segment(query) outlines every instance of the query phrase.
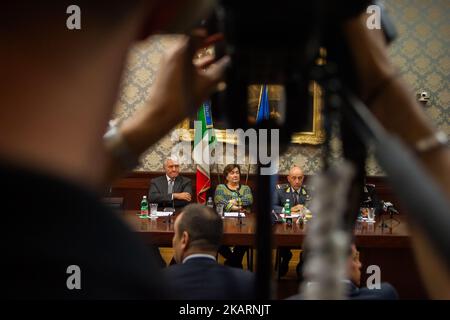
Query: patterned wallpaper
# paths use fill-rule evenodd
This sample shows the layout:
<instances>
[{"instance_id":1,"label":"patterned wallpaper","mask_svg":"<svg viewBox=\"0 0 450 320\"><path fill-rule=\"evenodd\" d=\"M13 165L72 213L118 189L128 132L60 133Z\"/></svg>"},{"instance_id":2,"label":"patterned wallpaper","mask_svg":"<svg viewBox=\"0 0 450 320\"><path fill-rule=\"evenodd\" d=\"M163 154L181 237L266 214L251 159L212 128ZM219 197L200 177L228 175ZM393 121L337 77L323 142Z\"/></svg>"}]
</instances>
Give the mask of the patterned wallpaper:
<instances>
[{"instance_id":1,"label":"patterned wallpaper","mask_svg":"<svg viewBox=\"0 0 450 320\"><path fill-rule=\"evenodd\" d=\"M429 91L431 99L425 109L431 120L443 131L450 135L450 106L450 57L449 53L450 41L450 0L390 0L385 2L395 23L400 36L390 48L391 57L402 72L406 80L414 90L413 95L420 90ZM156 36L138 45L131 51L127 68L123 81L119 102L116 109L116 117L122 120L127 118L137 109L143 106L149 95L149 90L153 82L161 57L173 41L173 36ZM306 174L313 174L320 171L323 148L319 146L293 145L280 157L280 173L285 174L294 163L303 167ZM155 145L150 148L143 158L143 165L136 170L142 171L161 171L163 159L169 154L173 144L169 134ZM383 172L373 158L369 158L366 165L368 174L372 176L383 175ZM194 172L196 168L192 165L182 165L182 171Z\"/></svg>"}]
</instances>

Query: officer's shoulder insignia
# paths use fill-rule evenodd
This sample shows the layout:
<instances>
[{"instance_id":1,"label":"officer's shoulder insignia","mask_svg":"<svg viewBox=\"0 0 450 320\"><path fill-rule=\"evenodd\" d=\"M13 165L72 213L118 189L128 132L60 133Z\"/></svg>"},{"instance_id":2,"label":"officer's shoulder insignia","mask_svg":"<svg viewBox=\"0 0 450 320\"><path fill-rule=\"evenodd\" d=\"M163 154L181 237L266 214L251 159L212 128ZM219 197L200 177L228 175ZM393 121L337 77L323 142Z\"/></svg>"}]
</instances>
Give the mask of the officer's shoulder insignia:
<instances>
[{"instance_id":1,"label":"officer's shoulder insignia","mask_svg":"<svg viewBox=\"0 0 450 320\"><path fill-rule=\"evenodd\" d=\"M278 189L283 190L287 188L289 186L286 184L277 184L276 187Z\"/></svg>"},{"instance_id":2,"label":"officer's shoulder insignia","mask_svg":"<svg viewBox=\"0 0 450 320\"><path fill-rule=\"evenodd\" d=\"M302 195L307 195L307 192L303 187L301 191L302 193Z\"/></svg>"}]
</instances>

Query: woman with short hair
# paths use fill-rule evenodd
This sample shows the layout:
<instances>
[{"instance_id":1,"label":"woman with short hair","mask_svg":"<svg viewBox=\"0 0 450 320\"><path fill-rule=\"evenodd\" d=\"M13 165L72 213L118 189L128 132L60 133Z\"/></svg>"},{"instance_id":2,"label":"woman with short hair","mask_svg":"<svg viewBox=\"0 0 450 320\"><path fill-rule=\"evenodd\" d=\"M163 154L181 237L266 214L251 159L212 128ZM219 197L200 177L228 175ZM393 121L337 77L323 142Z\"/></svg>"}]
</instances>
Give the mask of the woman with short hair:
<instances>
[{"instance_id":1,"label":"woman with short hair","mask_svg":"<svg viewBox=\"0 0 450 320\"><path fill-rule=\"evenodd\" d=\"M223 175L226 183L218 185L215 191L214 201L216 206L219 204L224 205L224 212L236 211L249 211L253 202L253 198L251 190L248 185L242 185L240 182L240 177L241 173L239 164L230 164L224 167ZM218 251L225 259L225 264L235 267L242 268L242 259L249 246L235 246L233 251L227 246L221 246Z\"/></svg>"}]
</instances>

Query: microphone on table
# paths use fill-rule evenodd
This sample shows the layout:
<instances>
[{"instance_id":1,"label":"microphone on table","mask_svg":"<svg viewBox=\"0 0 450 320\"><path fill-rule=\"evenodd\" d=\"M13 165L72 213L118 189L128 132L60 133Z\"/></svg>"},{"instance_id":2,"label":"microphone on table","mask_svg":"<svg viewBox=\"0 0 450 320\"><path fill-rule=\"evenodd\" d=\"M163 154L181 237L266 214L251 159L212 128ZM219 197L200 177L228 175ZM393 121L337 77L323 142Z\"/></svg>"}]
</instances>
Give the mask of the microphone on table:
<instances>
[{"instance_id":1,"label":"microphone on table","mask_svg":"<svg viewBox=\"0 0 450 320\"><path fill-rule=\"evenodd\" d=\"M388 212L392 214L399 214L398 210L396 209L395 208L391 202L386 202L382 201L383 211Z\"/></svg>"}]
</instances>

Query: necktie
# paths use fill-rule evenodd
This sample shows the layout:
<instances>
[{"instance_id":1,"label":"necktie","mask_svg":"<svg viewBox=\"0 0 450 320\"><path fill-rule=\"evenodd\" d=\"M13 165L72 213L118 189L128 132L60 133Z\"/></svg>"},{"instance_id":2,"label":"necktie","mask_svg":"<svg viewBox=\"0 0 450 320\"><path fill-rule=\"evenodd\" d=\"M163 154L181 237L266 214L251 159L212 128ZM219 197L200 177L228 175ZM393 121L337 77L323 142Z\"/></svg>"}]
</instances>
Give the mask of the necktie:
<instances>
[{"instance_id":1,"label":"necktie","mask_svg":"<svg viewBox=\"0 0 450 320\"><path fill-rule=\"evenodd\" d=\"M170 179L168 185L168 194L172 194L173 192L174 180L172 179Z\"/></svg>"},{"instance_id":2,"label":"necktie","mask_svg":"<svg viewBox=\"0 0 450 320\"><path fill-rule=\"evenodd\" d=\"M298 205L299 203L299 195L297 191L294 191L294 205Z\"/></svg>"}]
</instances>

